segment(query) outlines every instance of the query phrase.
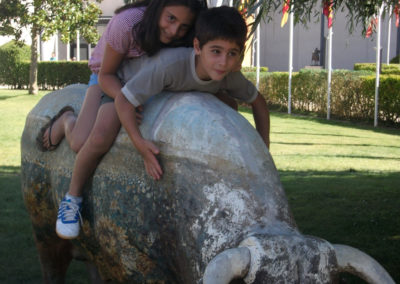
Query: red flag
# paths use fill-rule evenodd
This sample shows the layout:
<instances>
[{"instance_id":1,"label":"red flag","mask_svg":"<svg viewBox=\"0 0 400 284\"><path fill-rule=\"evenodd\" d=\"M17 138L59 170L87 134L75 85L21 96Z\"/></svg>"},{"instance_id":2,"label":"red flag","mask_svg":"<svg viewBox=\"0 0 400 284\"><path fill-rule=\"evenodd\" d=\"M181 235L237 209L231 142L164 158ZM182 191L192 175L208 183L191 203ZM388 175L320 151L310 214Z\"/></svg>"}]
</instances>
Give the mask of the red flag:
<instances>
[{"instance_id":1,"label":"red flag","mask_svg":"<svg viewBox=\"0 0 400 284\"><path fill-rule=\"evenodd\" d=\"M396 27L399 27L400 19L400 14L399 16L400 8L400 0L399 1L399 3L394 6L394 13L396 16Z\"/></svg>"},{"instance_id":2,"label":"red flag","mask_svg":"<svg viewBox=\"0 0 400 284\"><path fill-rule=\"evenodd\" d=\"M370 37L375 30L378 22L378 18L374 16L371 19L366 32L365 36L366 38Z\"/></svg>"},{"instance_id":3,"label":"red flag","mask_svg":"<svg viewBox=\"0 0 400 284\"><path fill-rule=\"evenodd\" d=\"M281 27L283 27L286 23L288 19L288 13L290 6L290 0L284 0L282 11Z\"/></svg>"},{"instance_id":4,"label":"red flag","mask_svg":"<svg viewBox=\"0 0 400 284\"><path fill-rule=\"evenodd\" d=\"M328 23L328 28L331 28L333 20L333 13L332 4L333 6L332 0L326 0L324 1L323 14L327 17Z\"/></svg>"}]
</instances>

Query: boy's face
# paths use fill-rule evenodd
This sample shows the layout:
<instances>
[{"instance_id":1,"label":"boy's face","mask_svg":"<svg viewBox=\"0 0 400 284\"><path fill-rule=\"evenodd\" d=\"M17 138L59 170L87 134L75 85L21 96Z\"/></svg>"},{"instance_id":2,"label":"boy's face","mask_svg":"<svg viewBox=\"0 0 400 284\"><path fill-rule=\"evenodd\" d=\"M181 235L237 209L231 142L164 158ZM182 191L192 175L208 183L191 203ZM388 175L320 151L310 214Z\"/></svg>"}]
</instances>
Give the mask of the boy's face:
<instances>
[{"instance_id":1,"label":"boy's face","mask_svg":"<svg viewBox=\"0 0 400 284\"><path fill-rule=\"evenodd\" d=\"M196 37L194 40L194 48L196 55L196 72L200 79L205 80L212 80L219 81L223 79L227 74L233 71L237 71L238 67L240 64L240 59L241 49L235 42L222 39L218 39L207 42L201 49L198 41Z\"/></svg>"}]
</instances>

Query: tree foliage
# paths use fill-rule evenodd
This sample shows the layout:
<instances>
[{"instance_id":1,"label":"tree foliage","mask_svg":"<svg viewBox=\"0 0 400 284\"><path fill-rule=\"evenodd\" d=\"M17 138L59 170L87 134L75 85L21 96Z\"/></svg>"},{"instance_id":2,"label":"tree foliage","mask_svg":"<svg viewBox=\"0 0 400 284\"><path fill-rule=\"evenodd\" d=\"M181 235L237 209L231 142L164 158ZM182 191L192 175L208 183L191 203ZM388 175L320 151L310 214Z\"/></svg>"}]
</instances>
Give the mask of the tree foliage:
<instances>
[{"instance_id":1,"label":"tree foliage","mask_svg":"<svg viewBox=\"0 0 400 284\"><path fill-rule=\"evenodd\" d=\"M31 67L30 84L29 93L37 93L37 42L40 35L44 41L59 31L61 36L61 40L66 43L76 38L77 31L79 31L81 36L89 43L95 43L99 38L96 27L96 23L101 12L100 8L91 0L0 0L0 35L6 35L13 36L16 40L20 40L23 28L30 29L32 38L31 53ZM96 2L101 2L101 0L96 0Z\"/></svg>"},{"instance_id":2,"label":"tree foliage","mask_svg":"<svg viewBox=\"0 0 400 284\"><path fill-rule=\"evenodd\" d=\"M357 26L361 26L364 33L371 17L378 14L379 8L383 5L384 9L384 13L389 13L391 7L395 7L396 4L399 5L399 0L332 0L332 4L333 12L341 11L347 14L348 25L350 33ZM285 0L233 0L234 6L244 10L249 15L255 14L257 15L252 26L253 31L262 20L267 22L271 20L275 12L281 10ZM313 18L321 15L324 0L291 0L291 10L294 14L295 22L305 24L312 21Z\"/></svg>"},{"instance_id":3,"label":"tree foliage","mask_svg":"<svg viewBox=\"0 0 400 284\"><path fill-rule=\"evenodd\" d=\"M57 32L61 33L61 41L66 42L75 39L77 30L79 30L81 35L87 42L92 43L97 42L98 38L96 27L96 23L101 12L100 8L92 1L86 0L9 0L5 1L0 1L0 35L9 35L14 36L16 40L20 39L22 28L31 28L34 24L38 29L38 31L43 39L46 40ZM101 2L101 0L96 0L96 2Z\"/></svg>"}]
</instances>

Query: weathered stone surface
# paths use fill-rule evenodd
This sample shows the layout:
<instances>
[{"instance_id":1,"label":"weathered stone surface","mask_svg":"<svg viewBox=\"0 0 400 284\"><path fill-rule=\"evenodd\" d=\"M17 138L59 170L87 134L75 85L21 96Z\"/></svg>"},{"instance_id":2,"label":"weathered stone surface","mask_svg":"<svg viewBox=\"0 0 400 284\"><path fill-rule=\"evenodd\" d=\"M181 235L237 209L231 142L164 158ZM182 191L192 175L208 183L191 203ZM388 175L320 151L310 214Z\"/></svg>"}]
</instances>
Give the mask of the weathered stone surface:
<instances>
[{"instance_id":1,"label":"weathered stone surface","mask_svg":"<svg viewBox=\"0 0 400 284\"><path fill-rule=\"evenodd\" d=\"M161 181L154 181L146 175L141 158L132 145L125 131L121 130L113 147L103 158L93 177L86 185L84 195L82 232L79 238L74 242L98 268L103 279L112 279L116 282L139 283L200 283L206 267L215 256L227 249L242 246L248 247L251 254L251 266L245 279L247 283L330 283L337 262L332 246L325 241L312 237L302 236L298 231L291 213L276 169L268 150L255 130L241 115L224 105L211 95L202 93L161 93L146 104L141 129L143 136L154 141L161 150L160 161L165 173ZM78 113L87 85L73 85L45 96L28 115L22 139L22 186L25 203L31 216L43 268L49 279L58 279L62 277L70 258L60 260L60 254L55 254L54 250L72 251L72 247L69 242L58 239L54 231L58 205L68 188L75 156L64 140L56 151L43 153L38 150L35 139L42 125L65 105L72 105Z\"/></svg>"}]
</instances>

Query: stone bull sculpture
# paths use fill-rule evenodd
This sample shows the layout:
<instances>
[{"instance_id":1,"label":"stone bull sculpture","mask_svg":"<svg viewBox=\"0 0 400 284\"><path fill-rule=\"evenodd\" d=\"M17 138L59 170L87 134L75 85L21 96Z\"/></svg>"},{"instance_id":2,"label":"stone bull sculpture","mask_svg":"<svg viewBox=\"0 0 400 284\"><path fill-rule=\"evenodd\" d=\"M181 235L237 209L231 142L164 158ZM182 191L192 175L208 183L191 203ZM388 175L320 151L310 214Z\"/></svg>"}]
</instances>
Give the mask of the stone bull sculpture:
<instances>
[{"instance_id":1,"label":"stone bull sculpture","mask_svg":"<svg viewBox=\"0 0 400 284\"><path fill-rule=\"evenodd\" d=\"M227 283L233 282L258 283L333 283L339 272L346 271L357 275L371 283L394 283L390 276L375 260L358 250L344 245L333 245L319 238L301 235L290 212L286 197L270 154L256 131L244 118L209 94L197 93L162 93L146 104L141 130L144 137L155 141L161 151L160 160L165 173L161 181L155 182L146 175L141 158L132 145L126 133L122 129L111 151L105 155L93 177L86 185L82 218L82 230L79 238L73 242L59 239L54 232L58 205L68 187L75 156L64 140L54 152L40 152L34 140L42 125L65 105L71 105L78 112L86 89L86 85L73 85L44 97L28 115L22 139L22 187L24 200L31 218L45 282L61 282L71 259L79 253L96 265L102 279L122 283Z\"/></svg>"}]
</instances>

